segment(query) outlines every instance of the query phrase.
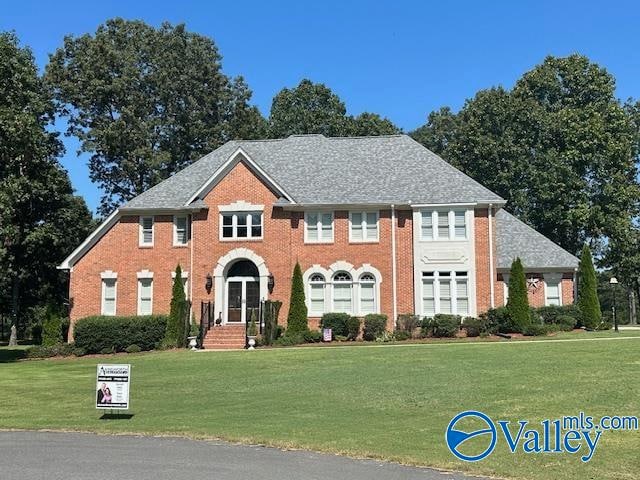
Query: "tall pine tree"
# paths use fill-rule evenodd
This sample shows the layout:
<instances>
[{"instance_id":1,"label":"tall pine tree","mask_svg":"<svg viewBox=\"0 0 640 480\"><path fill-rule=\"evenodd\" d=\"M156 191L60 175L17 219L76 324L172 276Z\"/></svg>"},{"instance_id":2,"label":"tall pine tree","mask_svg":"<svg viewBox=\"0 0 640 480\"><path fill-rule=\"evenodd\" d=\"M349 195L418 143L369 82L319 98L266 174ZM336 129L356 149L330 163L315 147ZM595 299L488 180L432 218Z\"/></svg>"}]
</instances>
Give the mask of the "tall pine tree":
<instances>
[{"instance_id":1,"label":"tall pine tree","mask_svg":"<svg viewBox=\"0 0 640 480\"><path fill-rule=\"evenodd\" d=\"M515 331L522 332L530 322L530 315L527 290L525 274L520 258L516 258L513 262L510 270L509 287L509 296L506 308L508 312Z\"/></svg>"},{"instance_id":2,"label":"tall pine tree","mask_svg":"<svg viewBox=\"0 0 640 480\"><path fill-rule=\"evenodd\" d=\"M593 329L597 328L602 319L602 316L599 299L597 293L597 279L591 253L589 246L585 244L583 247L580 260L578 274L578 302L581 311L583 324L586 328Z\"/></svg>"},{"instance_id":3,"label":"tall pine tree","mask_svg":"<svg viewBox=\"0 0 640 480\"><path fill-rule=\"evenodd\" d=\"M287 334L297 334L306 332L308 328L307 308L305 300L305 295L301 267L297 261L293 273L289 311L287 321Z\"/></svg>"}]
</instances>

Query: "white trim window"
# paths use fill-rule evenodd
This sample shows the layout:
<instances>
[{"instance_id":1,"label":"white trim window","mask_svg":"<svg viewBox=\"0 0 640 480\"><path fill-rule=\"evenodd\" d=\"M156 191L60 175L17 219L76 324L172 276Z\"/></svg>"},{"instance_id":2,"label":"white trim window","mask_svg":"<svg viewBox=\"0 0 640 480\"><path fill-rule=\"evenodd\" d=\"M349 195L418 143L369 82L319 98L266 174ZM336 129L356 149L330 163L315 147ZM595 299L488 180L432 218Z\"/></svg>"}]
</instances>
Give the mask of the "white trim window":
<instances>
[{"instance_id":1,"label":"white trim window","mask_svg":"<svg viewBox=\"0 0 640 480\"><path fill-rule=\"evenodd\" d=\"M359 313L363 315L377 312L376 301L376 283L374 275L370 273L363 273L359 279Z\"/></svg>"},{"instance_id":2,"label":"white trim window","mask_svg":"<svg viewBox=\"0 0 640 480\"><path fill-rule=\"evenodd\" d=\"M225 212L220 214L221 219L220 224L220 240L250 239L263 239L263 212L255 212Z\"/></svg>"},{"instance_id":3,"label":"white trim window","mask_svg":"<svg viewBox=\"0 0 640 480\"><path fill-rule=\"evenodd\" d=\"M455 314L465 316L469 315L470 310L469 295L470 290L468 273L464 271L436 271L434 272L423 272L422 277L422 314L427 317L431 317L436 314L440 313L445 314Z\"/></svg>"},{"instance_id":4,"label":"white trim window","mask_svg":"<svg viewBox=\"0 0 640 480\"><path fill-rule=\"evenodd\" d=\"M544 280L545 284L545 306L562 306L561 276L545 276Z\"/></svg>"},{"instance_id":5,"label":"white trim window","mask_svg":"<svg viewBox=\"0 0 640 480\"><path fill-rule=\"evenodd\" d=\"M350 212L349 225L350 225L349 236L349 240L352 242L375 242L379 241L379 212L375 211Z\"/></svg>"},{"instance_id":6,"label":"white trim window","mask_svg":"<svg viewBox=\"0 0 640 480\"><path fill-rule=\"evenodd\" d=\"M140 227L139 228L139 246L146 247L150 247L154 245L154 216L141 216L139 220Z\"/></svg>"},{"instance_id":7,"label":"white trim window","mask_svg":"<svg viewBox=\"0 0 640 480\"><path fill-rule=\"evenodd\" d=\"M466 210L421 210L420 218L421 222L420 231L420 239L424 241L445 240L466 240L468 236L467 214Z\"/></svg>"},{"instance_id":8,"label":"white trim window","mask_svg":"<svg viewBox=\"0 0 640 480\"><path fill-rule=\"evenodd\" d=\"M117 277L111 278L102 278L102 290L101 313L103 315L113 316L116 315L117 297Z\"/></svg>"},{"instance_id":9,"label":"white trim window","mask_svg":"<svg viewBox=\"0 0 640 480\"><path fill-rule=\"evenodd\" d=\"M138 279L138 307L137 309L138 315L151 315L153 310L153 277L143 277Z\"/></svg>"},{"instance_id":10,"label":"white trim window","mask_svg":"<svg viewBox=\"0 0 640 480\"><path fill-rule=\"evenodd\" d=\"M177 215L173 217L173 246L186 246L188 242L189 236L189 219L187 215Z\"/></svg>"},{"instance_id":11,"label":"white trim window","mask_svg":"<svg viewBox=\"0 0 640 480\"><path fill-rule=\"evenodd\" d=\"M309 279L309 285L308 289L309 293L309 312L310 316L322 316L325 312L325 302L326 280L322 274L318 273L313 273Z\"/></svg>"},{"instance_id":12,"label":"white trim window","mask_svg":"<svg viewBox=\"0 0 640 480\"><path fill-rule=\"evenodd\" d=\"M334 241L334 216L333 212L319 212L305 212L305 229L304 234L306 243L329 243Z\"/></svg>"},{"instance_id":13,"label":"white trim window","mask_svg":"<svg viewBox=\"0 0 640 480\"><path fill-rule=\"evenodd\" d=\"M348 272L341 271L334 274L332 281L332 301L333 307L332 311L342 313L353 313L353 280L351 276Z\"/></svg>"}]
</instances>

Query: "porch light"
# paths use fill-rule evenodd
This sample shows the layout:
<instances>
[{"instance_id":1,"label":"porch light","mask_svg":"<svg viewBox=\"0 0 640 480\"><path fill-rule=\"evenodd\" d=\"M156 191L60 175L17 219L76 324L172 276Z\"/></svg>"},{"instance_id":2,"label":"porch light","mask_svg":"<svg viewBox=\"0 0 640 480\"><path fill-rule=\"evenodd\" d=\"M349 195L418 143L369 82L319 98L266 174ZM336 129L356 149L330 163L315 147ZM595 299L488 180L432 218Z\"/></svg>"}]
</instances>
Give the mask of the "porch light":
<instances>
[{"instance_id":1,"label":"porch light","mask_svg":"<svg viewBox=\"0 0 640 480\"><path fill-rule=\"evenodd\" d=\"M273 274L269 274L268 277L268 290L271 294L275 285L275 281L274 276Z\"/></svg>"},{"instance_id":2,"label":"porch light","mask_svg":"<svg viewBox=\"0 0 640 480\"><path fill-rule=\"evenodd\" d=\"M213 279L210 273L208 273L206 277L206 281L205 286L207 293L210 294L212 289L213 283Z\"/></svg>"}]
</instances>

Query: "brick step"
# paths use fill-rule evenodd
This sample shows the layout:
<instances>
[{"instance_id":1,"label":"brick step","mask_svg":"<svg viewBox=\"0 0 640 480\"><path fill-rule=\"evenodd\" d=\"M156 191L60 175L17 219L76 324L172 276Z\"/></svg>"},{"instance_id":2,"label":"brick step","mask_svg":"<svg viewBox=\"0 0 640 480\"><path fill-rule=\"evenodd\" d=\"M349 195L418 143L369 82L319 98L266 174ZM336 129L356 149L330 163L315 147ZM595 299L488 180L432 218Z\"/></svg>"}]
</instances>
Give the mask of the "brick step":
<instances>
[{"instance_id":1,"label":"brick step","mask_svg":"<svg viewBox=\"0 0 640 480\"><path fill-rule=\"evenodd\" d=\"M207 334L203 342L204 349L242 349L245 345L245 334L246 330L245 325L225 325L223 326L213 327Z\"/></svg>"},{"instance_id":2,"label":"brick step","mask_svg":"<svg viewBox=\"0 0 640 480\"><path fill-rule=\"evenodd\" d=\"M242 338L240 339L206 339L203 343L204 345L211 344L215 344L219 343L224 344L240 344L238 343L244 344L246 339Z\"/></svg>"},{"instance_id":3,"label":"brick step","mask_svg":"<svg viewBox=\"0 0 640 480\"><path fill-rule=\"evenodd\" d=\"M216 344L214 345L208 346L204 346L205 351L206 350L237 350L244 349L244 344L240 345L224 345Z\"/></svg>"}]
</instances>

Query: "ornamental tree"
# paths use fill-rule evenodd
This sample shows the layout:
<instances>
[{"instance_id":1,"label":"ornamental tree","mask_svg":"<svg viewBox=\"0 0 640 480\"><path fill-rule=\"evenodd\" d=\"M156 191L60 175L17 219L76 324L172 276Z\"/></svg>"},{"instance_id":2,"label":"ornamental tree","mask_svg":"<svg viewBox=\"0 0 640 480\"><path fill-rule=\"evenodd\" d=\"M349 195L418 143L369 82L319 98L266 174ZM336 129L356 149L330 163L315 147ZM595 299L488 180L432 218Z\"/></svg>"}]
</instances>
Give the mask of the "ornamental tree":
<instances>
[{"instance_id":1,"label":"ornamental tree","mask_svg":"<svg viewBox=\"0 0 640 480\"><path fill-rule=\"evenodd\" d=\"M304 287L301 268L297 261L293 271L290 305L287 320L287 334L297 334L306 332L308 329L307 305L306 307Z\"/></svg>"},{"instance_id":2,"label":"ornamental tree","mask_svg":"<svg viewBox=\"0 0 640 480\"><path fill-rule=\"evenodd\" d=\"M530 323L530 314L524 269L522 264L520 258L516 258L513 262L510 270L509 287L509 296L506 308L515 331L520 332Z\"/></svg>"},{"instance_id":3,"label":"ornamental tree","mask_svg":"<svg viewBox=\"0 0 640 480\"><path fill-rule=\"evenodd\" d=\"M182 273L180 265L177 265L175 273L175 277L173 285L169 317L167 321L164 344L170 346L184 347L186 344L186 323L188 316L188 304L186 300L184 289L184 284L182 278Z\"/></svg>"},{"instance_id":4,"label":"ornamental tree","mask_svg":"<svg viewBox=\"0 0 640 480\"><path fill-rule=\"evenodd\" d=\"M582 250L578 272L578 303L580 307L584 326L590 329L595 329L601 322L602 316L599 299L597 293L597 279L591 253L589 246L585 244Z\"/></svg>"}]
</instances>

